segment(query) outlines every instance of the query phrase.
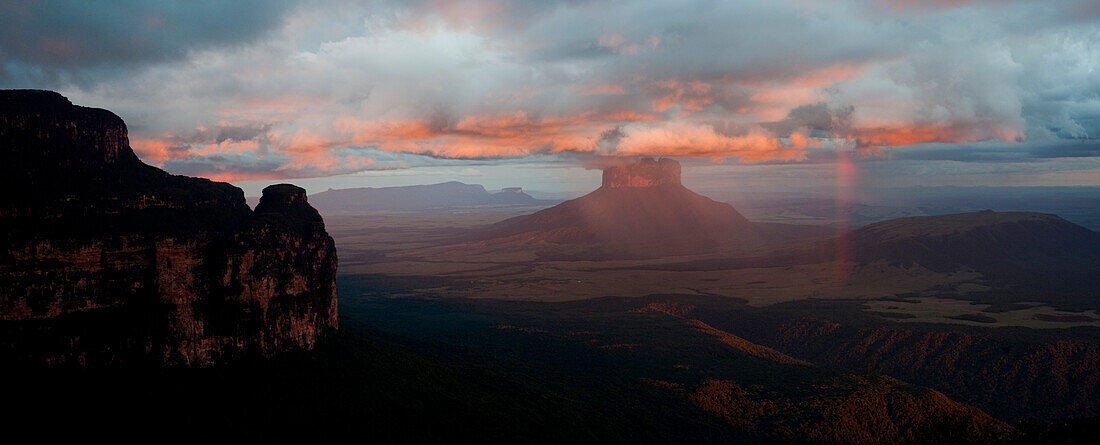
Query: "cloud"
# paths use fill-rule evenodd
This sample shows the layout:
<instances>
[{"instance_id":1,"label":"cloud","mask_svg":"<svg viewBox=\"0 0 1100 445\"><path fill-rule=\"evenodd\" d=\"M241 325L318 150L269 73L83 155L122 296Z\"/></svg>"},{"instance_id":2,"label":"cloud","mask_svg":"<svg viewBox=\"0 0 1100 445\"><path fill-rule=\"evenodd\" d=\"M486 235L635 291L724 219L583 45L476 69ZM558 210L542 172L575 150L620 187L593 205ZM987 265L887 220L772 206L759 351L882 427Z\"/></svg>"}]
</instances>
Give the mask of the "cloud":
<instances>
[{"instance_id":1,"label":"cloud","mask_svg":"<svg viewBox=\"0 0 1100 445\"><path fill-rule=\"evenodd\" d=\"M1084 158L1100 158L1100 140L1056 140L1024 145L1008 144L997 141L992 141L965 145L961 147L955 144L928 144L893 153L892 159L900 161L947 161L988 163L993 162L1034 162L1055 159L1071 162L1075 159L1080 160Z\"/></svg>"},{"instance_id":2,"label":"cloud","mask_svg":"<svg viewBox=\"0 0 1100 445\"><path fill-rule=\"evenodd\" d=\"M746 162L757 162L771 160L805 160L805 149L809 143L804 133L792 133L789 143L785 143L762 129L753 129L741 135L728 135L720 133L710 126L679 122L655 124L645 123L628 124L605 135L605 154L619 156L642 156L649 155L726 158L734 157Z\"/></svg>"},{"instance_id":3,"label":"cloud","mask_svg":"<svg viewBox=\"0 0 1100 445\"><path fill-rule=\"evenodd\" d=\"M740 2L443 1L332 2L248 1L222 7L213 3L117 3L109 8L57 1L0 6L0 86L59 88L78 104L109 108L128 121L135 150L145 159L175 172L221 177L303 177L432 164L440 159L507 159L649 155L688 156L742 162L816 162L816 151L856 147L868 153L898 154L932 143L944 150L972 150L979 141L1003 141L994 146L1007 153L1052 142L1093 138L1100 133L1100 39L1095 2L1071 0L1061 9L1026 1L902 2L856 0Z\"/></svg>"},{"instance_id":4,"label":"cloud","mask_svg":"<svg viewBox=\"0 0 1100 445\"><path fill-rule=\"evenodd\" d=\"M290 0L246 0L227 3L215 1L159 2L136 0L104 3L73 0L42 0L29 2L6 2L0 6L0 51L4 61L0 66L0 79L58 85L69 81L94 83L93 73L183 58L191 51L235 45L253 41L280 24L282 16L294 5Z\"/></svg>"}]
</instances>

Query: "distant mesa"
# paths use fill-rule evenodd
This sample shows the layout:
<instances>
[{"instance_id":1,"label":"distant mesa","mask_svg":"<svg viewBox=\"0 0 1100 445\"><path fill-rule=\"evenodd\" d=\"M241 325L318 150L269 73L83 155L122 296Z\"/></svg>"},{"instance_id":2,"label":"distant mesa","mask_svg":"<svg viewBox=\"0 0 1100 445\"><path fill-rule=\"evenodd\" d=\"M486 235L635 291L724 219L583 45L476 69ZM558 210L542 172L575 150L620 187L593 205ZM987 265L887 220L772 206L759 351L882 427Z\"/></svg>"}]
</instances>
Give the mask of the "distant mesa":
<instances>
[{"instance_id":1,"label":"distant mesa","mask_svg":"<svg viewBox=\"0 0 1100 445\"><path fill-rule=\"evenodd\" d=\"M505 220L473 235L473 239L494 243L546 243L575 246L590 256L652 257L742 248L759 242L760 230L728 204L717 202L689 190L681 184L681 168L678 162L669 158L659 159L644 158L639 160L613 166L604 170L602 186L587 195L532 214Z\"/></svg>"},{"instance_id":2,"label":"distant mesa","mask_svg":"<svg viewBox=\"0 0 1100 445\"><path fill-rule=\"evenodd\" d=\"M73 366L207 366L244 356L270 356L288 350L311 348L337 325L335 276L336 250L319 213L308 204L304 190L288 183L267 187L255 211L248 209L241 189L225 183L170 174L141 162L130 148L125 123L107 110L75 106L58 93L32 90L0 91L0 184L5 190L0 212L0 363Z\"/></svg>"},{"instance_id":3,"label":"distant mesa","mask_svg":"<svg viewBox=\"0 0 1100 445\"><path fill-rule=\"evenodd\" d=\"M429 211L484 206L527 206L548 205L552 202L538 200L523 192L522 187L511 187L503 189L497 193L490 193L481 185L452 181L439 184L375 188L371 187L330 190L313 195L310 200L314 206L323 212L338 211Z\"/></svg>"}]
</instances>

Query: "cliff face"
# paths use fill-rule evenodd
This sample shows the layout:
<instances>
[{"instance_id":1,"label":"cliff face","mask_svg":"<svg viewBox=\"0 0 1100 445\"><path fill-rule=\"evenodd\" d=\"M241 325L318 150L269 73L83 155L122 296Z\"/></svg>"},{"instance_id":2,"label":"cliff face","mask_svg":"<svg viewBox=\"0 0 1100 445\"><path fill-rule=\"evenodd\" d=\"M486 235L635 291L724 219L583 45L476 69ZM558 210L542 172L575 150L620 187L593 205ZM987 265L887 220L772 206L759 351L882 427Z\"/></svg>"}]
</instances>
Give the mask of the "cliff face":
<instances>
[{"instance_id":1,"label":"cliff face","mask_svg":"<svg viewBox=\"0 0 1100 445\"><path fill-rule=\"evenodd\" d=\"M645 187L649 187L664 184L681 185L681 167L679 163L669 158L664 158L657 160L650 158L644 158L635 162L609 167L603 171L602 186L610 188Z\"/></svg>"},{"instance_id":2,"label":"cliff face","mask_svg":"<svg viewBox=\"0 0 1100 445\"><path fill-rule=\"evenodd\" d=\"M0 203L0 339L0 359L32 364L125 365L139 362L163 365L210 365L230 357L245 354L270 355L282 350L311 347L325 332L336 327L335 278L336 258L334 245L316 211L306 203L304 190L287 184L268 187L255 213L248 208L241 190L228 184L170 174L142 163L130 149L124 122L109 111L75 106L57 93L38 91L4 91L0 93L0 185L6 190Z\"/></svg>"},{"instance_id":3,"label":"cliff face","mask_svg":"<svg viewBox=\"0 0 1100 445\"><path fill-rule=\"evenodd\" d=\"M253 214L233 232L224 249L224 264L219 264L217 284L220 291L220 302L229 305L223 309L225 334L231 336L236 332L253 332L263 352L268 354L289 348L311 348L323 329L337 327L336 294L336 252L333 240L325 231L323 220L317 211L307 203L304 189L288 184L268 186Z\"/></svg>"}]
</instances>

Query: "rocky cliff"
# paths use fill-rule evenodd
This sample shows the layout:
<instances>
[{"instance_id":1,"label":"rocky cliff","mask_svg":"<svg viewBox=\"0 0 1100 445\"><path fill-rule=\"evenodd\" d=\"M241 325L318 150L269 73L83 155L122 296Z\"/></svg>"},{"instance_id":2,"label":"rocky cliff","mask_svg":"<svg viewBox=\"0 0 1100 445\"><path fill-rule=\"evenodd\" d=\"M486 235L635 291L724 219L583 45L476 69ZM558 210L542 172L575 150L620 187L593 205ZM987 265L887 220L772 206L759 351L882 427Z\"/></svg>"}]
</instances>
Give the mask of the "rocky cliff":
<instances>
[{"instance_id":1,"label":"rocky cliff","mask_svg":"<svg viewBox=\"0 0 1100 445\"><path fill-rule=\"evenodd\" d=\"M657 160L650 158L643 158L635 162L631 162L613 166L603 170L602 186L610 188L643 187L649 187L664 184L681 185L681 165L676 161L669 158L664 158Z\"/></svg>"},{"instance_id":2,"label":"rocky cliff","mask_svg":"<svg viewBox=\"0 0 1100 445\"><path fill-rule=\"evenodd\" d=\"M0 91L0 185L6 190L0 201L0 339L0 360L25 364L108 366L139 364L205 366L240 355L270 355L286 349L309 348L336 325L335 248L319 214L306 202L304 189L286 184L268 187L255 212L250 210L240 189L228 184L170 174L141 162L129 147L126 126L119 117L105 110L75 106L59 94L45 91Z\"/></svg>"}]
</instances>

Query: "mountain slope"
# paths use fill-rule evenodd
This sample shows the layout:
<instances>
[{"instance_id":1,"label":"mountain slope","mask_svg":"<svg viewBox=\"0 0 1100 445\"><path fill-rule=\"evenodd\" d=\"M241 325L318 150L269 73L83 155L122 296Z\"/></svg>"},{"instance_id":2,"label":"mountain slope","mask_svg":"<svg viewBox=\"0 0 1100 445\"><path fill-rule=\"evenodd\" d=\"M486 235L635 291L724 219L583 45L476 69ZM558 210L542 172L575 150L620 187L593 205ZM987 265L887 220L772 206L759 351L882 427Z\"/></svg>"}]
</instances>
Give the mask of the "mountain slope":
<instances>
[{"instance_id":1,"label":"mountain slope","mask_svg":"<svg viewBox=\"0 0 1100 445\"><path fill-rule=\"evenodd\" d=\"M790 353L822 365L841 366L860 372L883 373L906 381L937 388L955 399L981 408L1001 419L1015 421L1028 417L1048 420L1056 418L1100 415L1100 377L1100 348L1095 344L1070 338L1044 341L1030 338L1027 331L1004 331L999 335L958 331L925 331L888 326L859 328L819 319L799 319L761 330L761 337L769 337L768 342Z\"/></svg>"},{"instance_id":2,"label":"mountain slope","mask_svg":"<svg viewBox=\"0 0 1100 445\"><path fill-rule=\"evenodd\" d=\"M740 244L753 244L761 232L730 205L717 202L689 190L680 183L680 165L665 157L659 161L644 159L635 163L612 167L604 171L604 182L600 188L584 196L532 214L512 218L490 226L480 234L484 238L506 241L535 242L582 245L608 253L630 256L659 256L671 254L704 252L730 248Z\"/></svg>"},{"instance_id":3,"label":"mountain slope","mask_svg":"<svg viewBox=\"0 0 1100 445\"><path fill-rule=\"evenodd\" d=\"M946 272L965 267L979 271L994 288L1007 286L1040 292L1053 298L1058 295L1067 296L1098 295L1100 287L1100 234L1069 222L1054 215L1025 212L982 212L896 219L868 225L851 233L846 237L853 260L860 262L880 260L901 264L915 263L935 271Z\"/></svg>"}]
</instances>

